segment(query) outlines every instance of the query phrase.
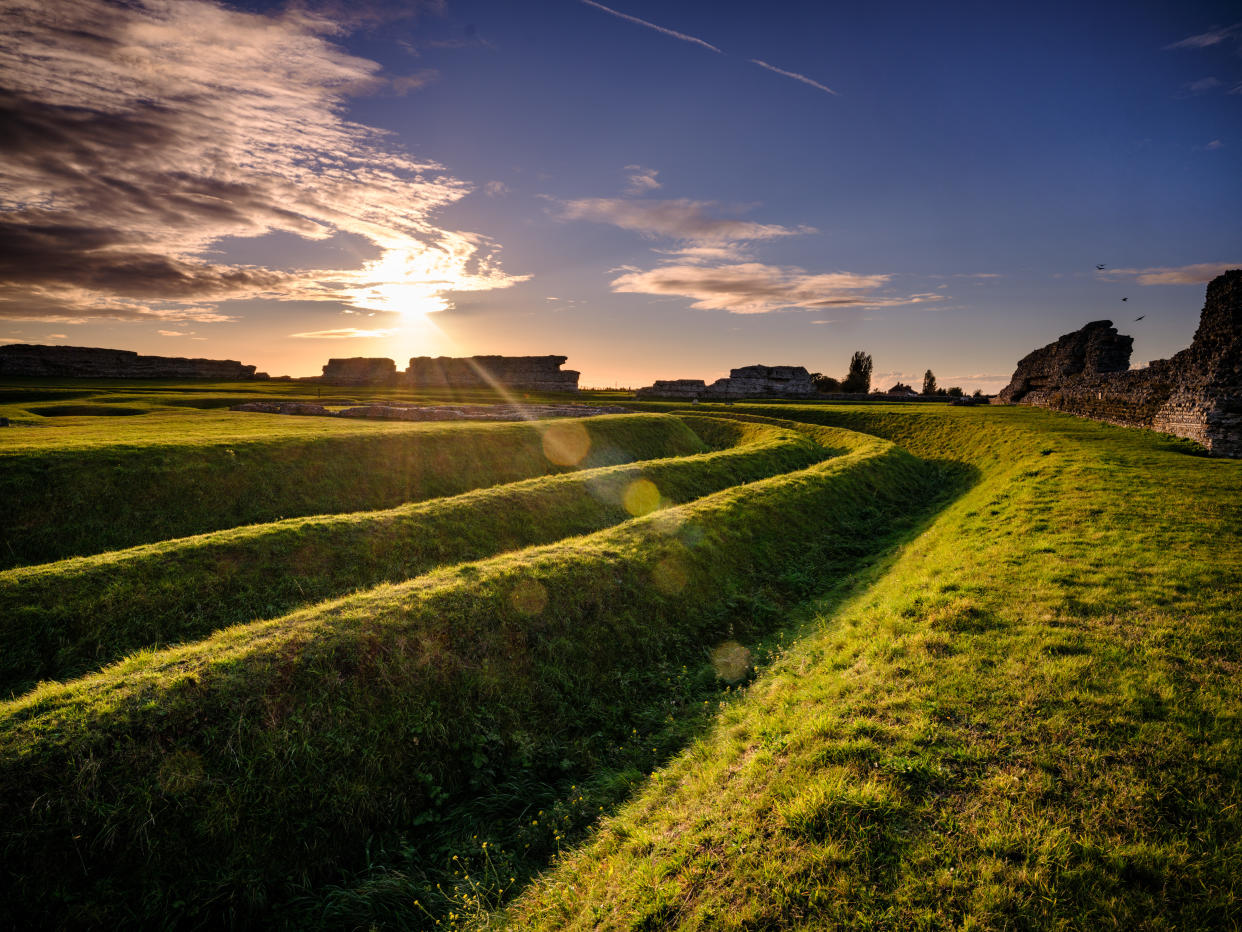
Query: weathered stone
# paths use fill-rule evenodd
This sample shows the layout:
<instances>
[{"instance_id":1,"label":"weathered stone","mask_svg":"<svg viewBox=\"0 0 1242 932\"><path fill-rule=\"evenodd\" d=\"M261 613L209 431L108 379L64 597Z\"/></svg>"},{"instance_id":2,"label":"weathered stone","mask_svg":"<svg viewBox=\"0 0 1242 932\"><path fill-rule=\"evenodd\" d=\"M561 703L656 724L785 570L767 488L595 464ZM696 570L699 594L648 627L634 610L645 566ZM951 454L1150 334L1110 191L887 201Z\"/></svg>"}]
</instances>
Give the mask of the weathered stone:
<instances>
[{"instance_id":1,"label":"weathered stone","mask_svg":"<svg viewBox=\"0 0 1242 932\"><path fill-rule=\"evenodd\" d=\"M1017 402L1028 393L1060 384L1072 376L1128 371L1133 337L1120 335L1109 320L1092 321L1079 330L1062 336L1056 341L1025 356L1019 363L1011 382L1000 393L1000 398L1007 402Z\"/></svg>"},{"instance_id":2,"label":"weathered stone","mask_svg":"<svg viewBox=\"0 0 1242 932\"><path fill-rule=\"evenodd\" d=\"M551 355L517 357L503 356L439 357L415 357L410 359L409 366L401 378L401 383L418 388L499 388L532 391L563 392L577 392L579 372L571 370L560 370L568 357Z\"/></svg>"},{"instance_id":3,"label":"weathered stone","mask_svg":"<svg viewBox=\"0 0 1242 932\"><path fill-rule=\"evenodd\" d=\"M331 358L322 368L322 381L341 385L386 384L395 382L397 377L396 363L390 358L376 358L354 357L352 358Z\"/></svg>"},{"instance_id":4,"label":"weathered stone","mask_svg":"<svg viewBox=\"0 0 1242 932\"><path fill-rule=\"evenodd\" d=\"M1093 366L1056 375L1058 362L1070 354L1065 348L1092 342L1086 331L1106 322L1097 322L1025 357L1000 399L1046 407L1125 426L1148 428L1199 442L1213 455L1242 457L1242 270L1231 270L1213 280L1207 288L1205 305L1191 346L1167 360L1158 360L1141 369L1121 371L1099 367L1116 365L1115 350L1104 350ZM1115 348L1124 341L1128 363L1130 337L1120 337L1110 343Z\"/></svg>"},{"instance_id":5,"label":"weathered stone","mask_svg":"<svg viewBox=\"0 0 1242 932\"><path fill-rule=\"evenodd\" d=\"M815 395L815 389L806 368L799 366L775 366L753 365L730 370L730 377L716 380L710 386L700 379L657 380L650 386L638 389L636 395L640 398L684 398L708 400L729 400L758 397L810 397Z\"/></svg>"},{"instance_id":6,"label":"weathered stone","mask_svg":"<svg viewBox=\"0 0 1242 932\"><path fill-rule=\"evenodd\" d=\"M139 355L131 351L97 348L27 344L10 344L0 348L0 377L111 378L208 379L226 381L248 381L256 379L256 367L244 365L237 361Z\"/></svg>"}]
</instances>

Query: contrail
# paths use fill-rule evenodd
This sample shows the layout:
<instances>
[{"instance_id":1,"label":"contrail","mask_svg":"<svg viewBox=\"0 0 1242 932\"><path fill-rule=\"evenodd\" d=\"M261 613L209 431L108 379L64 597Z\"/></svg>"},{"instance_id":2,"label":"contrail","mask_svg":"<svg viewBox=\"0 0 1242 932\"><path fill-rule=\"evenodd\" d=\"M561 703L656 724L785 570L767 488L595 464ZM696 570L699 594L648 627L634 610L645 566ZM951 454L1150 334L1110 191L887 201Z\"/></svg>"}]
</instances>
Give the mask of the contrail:
<instances>
[{"instance_id":1,"label":"contrail","mask_svg":"<svg viewBox=\"0 0 1242 932\"><path fill-rule=\"evenodd\" d=\"M750 58L750 62L763 68L806 84L835 96L839 96L838 92L835 91L825 85L800 74L779 68L760 60ZM583 2L590 2L590 0L583 0Z\"/></svg>"},{"instance_id":2,"label":"contrail","mask_svg":"<svg viewBox=\"0 0 1242 932\"><path fill-rule=\"evenodd\" d=\"M660 26L633 16L617 11L592 0L580 0L585 4L603 11L621 19L643 26L668 36L701 46L719 54L723 54L722 50L701 39Z\"/></svg>"}]
</instances>

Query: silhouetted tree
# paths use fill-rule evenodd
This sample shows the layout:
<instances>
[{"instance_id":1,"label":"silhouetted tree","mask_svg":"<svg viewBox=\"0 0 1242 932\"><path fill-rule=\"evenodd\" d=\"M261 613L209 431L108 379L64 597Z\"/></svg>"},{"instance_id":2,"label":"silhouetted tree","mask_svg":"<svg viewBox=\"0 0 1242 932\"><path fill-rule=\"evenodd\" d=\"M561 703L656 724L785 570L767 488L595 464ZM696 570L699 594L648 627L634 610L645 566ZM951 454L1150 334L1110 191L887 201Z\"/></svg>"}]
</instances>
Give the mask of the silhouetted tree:
<instances>
[{"instance_id":1,"label":"silhouetted tree","mask_svg":"<svg viewBox=\"0 0 1242 932\"><path fill-rule=\"evenodd\" d=\"M841 381L825 375L821 373L811 373L810 379L817 392L822 393L841 392Z\"/></svg>"},{"instance_id":2,"label":"silhouetted tree","mask_svg":"<svg viewBox=\"0 0 1242 932\"><path fill-rule=\"evenodd\" d=\"M843 391L854 393L867 393L870 388L873 361L871 355L860 350L854 352L850 362L847 376L841 386Z\"/></svg>"},{"instance_id":3,"label":"silhouetted tree","mask_svg":"<svg viewBox=\"0 0 1242 932\"><path fill-rule=\"evenodd\" d=\"M929 369L924 373L922 392L923 395L932 395L936 394L937 388L936 379L932 371Z\"/></svg>"},{"instance_id":4,"label":"silhouetted tree","mask_svg":"<svg viewBox=\"0 0 1242 932\"><path fill-rule=\"evenodd\" d=\"M963 390L957 386L950 386L947 390L947 395L951 397L962 397L964 394Z\"/></svg>"}]
</instances>

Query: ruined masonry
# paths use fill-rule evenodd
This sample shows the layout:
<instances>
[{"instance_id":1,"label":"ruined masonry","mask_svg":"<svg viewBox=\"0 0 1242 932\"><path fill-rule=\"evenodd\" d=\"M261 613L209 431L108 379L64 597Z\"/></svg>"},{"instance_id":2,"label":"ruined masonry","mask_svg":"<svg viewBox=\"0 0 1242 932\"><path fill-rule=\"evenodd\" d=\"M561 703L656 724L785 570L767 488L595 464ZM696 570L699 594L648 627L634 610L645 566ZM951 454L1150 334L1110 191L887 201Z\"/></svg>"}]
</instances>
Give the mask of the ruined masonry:
<instances>
[{"instance_id":1,"label":"ruined masonry","mask_svg":"<svg viewBox=\"0 0 1242 932\"><path fill-rule=\"evenodd\" d=\"M238 361L140 355L131 351L98 348L28 344L0 345L0 377L99 378L129 379L138 378L181 379L207 379L227 381L242 381L268 379L267 373L257 373L254 365L244 365Z\"/></svg>"},{"instance_id":2,"label":"ruined masonry","mask_svg":"<svg viewBox=\"0 0 1242 932\"><path fill-rule=\"evenodd\" d=\"M364 358L331 359L323 368L322 381L341 385L386 384L423 388L505 388L532 391L559 392L577 392L579 375L577 371L560 369L568 357L551 355L516 357L492 355L465 357L413 357L404 373L398 373L394 361L387 358Z\"/></svg>"},{"instance_id":3,"label":"ruined masonry","mask_svg":"<svg viewBox=\"0 0 1242 932\"><path fill-rule=\"evenodd\" d=\"M1147 368L1128 369L1133 339L1119 334L1110 321L1095 321L1022 358L1009 385L999 394L1000 401L1035 405L1125 426L1148 428L1199 442L1213 455L1242 458L1242 270L1231 270L1209 282L1199 326L1190 346L1169 359L1153 361Z\"/></svg>"},{"instance_id":4,"label":"ruined masonry","mask_svg":"<svg viewBox=\"0 0 1242 932\"><path fill-rule=\"evenodd\" d=\"M666 398L712 400L729 400L756 397L807 397L816 393L808 371L803 366L776 366L752 365L731 370L729 377L716 380L710 386L700 379L657 380L650 386L638 389L635 395L640 398Z\"/></svg>"}]
</instances>

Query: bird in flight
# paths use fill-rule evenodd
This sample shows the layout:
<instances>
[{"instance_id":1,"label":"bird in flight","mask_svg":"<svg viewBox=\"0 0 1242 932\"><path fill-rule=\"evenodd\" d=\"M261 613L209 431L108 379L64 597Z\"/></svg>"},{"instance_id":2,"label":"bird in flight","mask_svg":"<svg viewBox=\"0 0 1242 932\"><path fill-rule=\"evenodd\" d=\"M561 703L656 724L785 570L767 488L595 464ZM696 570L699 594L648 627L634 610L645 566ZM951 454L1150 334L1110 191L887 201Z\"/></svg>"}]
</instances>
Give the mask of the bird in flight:
<instances>
[{"instance_id":1,"label":"bird in flight","mask_svg":"<svg viewBox=\"0 0 1242 932\"><path fill-rule=\"evenodd\" d=\"M1142 321L1140 320L1144 319L1145 315L1140 315L1139 317L1135 318L1135 322Z\"/></svg>"},{"instance_id":2,"label":"bird in flight","mask_svg":"<svg viewBox=\"0 0 1242 932\"><path fill-rule=\"evenodd\" d=\"M1107 265L1101 264L1096 264L1096 269L1101 271L1105 269Z\"/></svg>"},{"instance_id":3,"label":"bird in flight","mask_svg":"<svg viewBox=\"0 0 1242 932\"><path fill-rule=\"evenodd\" d=\"M1124 297L1120 300L1123 302L1124 302L1128 301L1128 297Z\"/></svg>"}]
</instances>

